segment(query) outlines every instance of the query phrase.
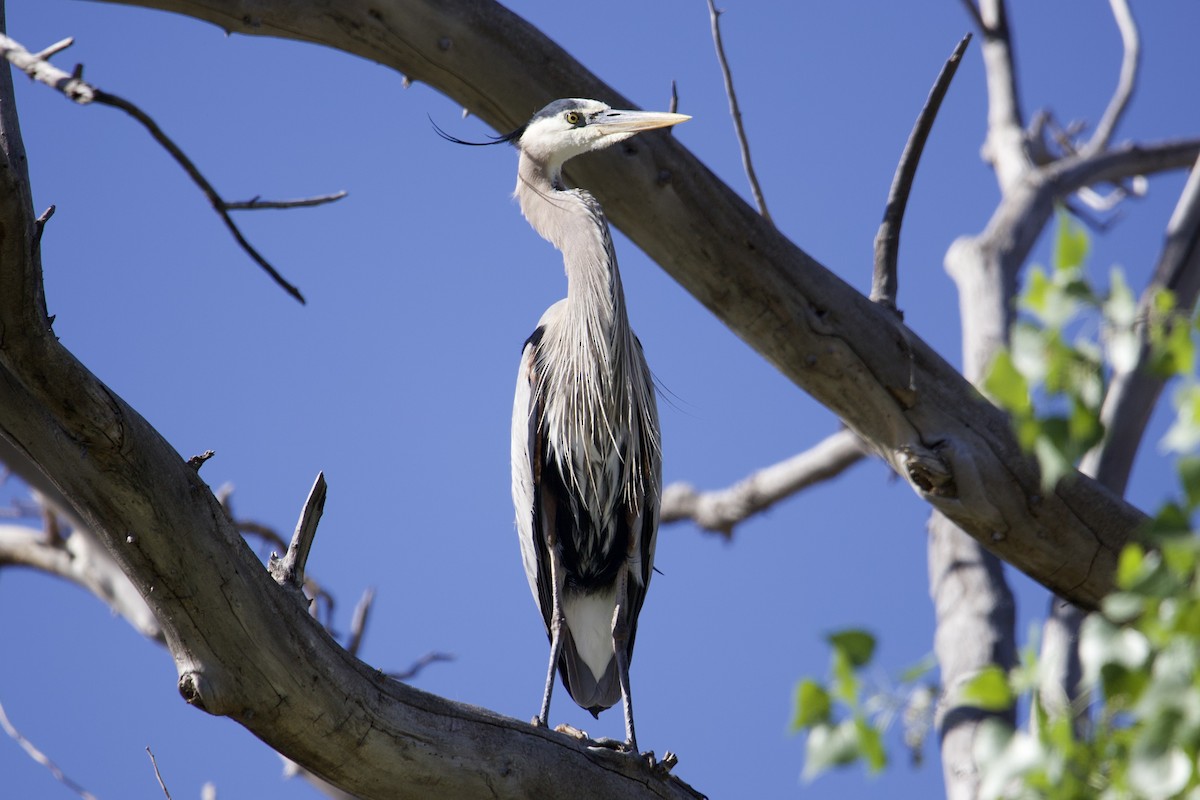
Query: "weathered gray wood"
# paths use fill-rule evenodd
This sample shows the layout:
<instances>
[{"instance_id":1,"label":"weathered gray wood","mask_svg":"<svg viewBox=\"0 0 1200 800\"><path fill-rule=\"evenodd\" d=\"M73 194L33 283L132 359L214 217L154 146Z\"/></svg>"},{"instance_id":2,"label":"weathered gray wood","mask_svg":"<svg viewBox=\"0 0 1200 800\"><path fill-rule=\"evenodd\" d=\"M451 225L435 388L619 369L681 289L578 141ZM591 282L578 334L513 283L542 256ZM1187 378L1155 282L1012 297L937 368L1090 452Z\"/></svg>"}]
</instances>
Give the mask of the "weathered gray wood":
<instances>
[{"instance_id":1,"label":"weathered gray wood","mask_svg":"<svg viewBox=\"0 0 1200 800\"><path fill-rule=\"evenodd\" d=\"M102 538L156 613L179 668L181 690L194 704L237 720L284 754L361 797L556 796L586 781L591 796L688 796L681 784L650 778L638 764L526 725L386 681L338 647L266 573L231 526L209 489L157 433L58 344L46 324L28 186L6 72L0 98L0 431L70 499L84 522ZM908 330L785 239L673 139L648 135L631 147L579 160L572 172L601 198L611 219L701 301L801 387L841 416L930 503L998 555L1079 604L1093 606L1110 586L1116 554L1143 516L1086 478L1075 478L1043 497L1033 465L1019 453L1004 416L980 398L957 372ZM228 30L314 41L377 61L442 90L501 131L513 128L550 98L581 93L629 104L528 24L493 2L423 0L139 0L138 5L168 9L215 22ZM1200 141L1116 153L1108 161L1068 162L1016 193L1039 210L1071 188L1095 180L1188 165L1200 151ZM998 249L1016 253L1025 243L1020 234Z\"/></svg>"},{"instance_id":2,"label":"weathered gray wood","mask_svg":"<svg viewBox=\"0 0 1200 800\"><path fill-rule=\"evenodd\" d=\"M1051 494L1041 492L1035 467L1020 453L1004 415L981 399L960 374L912 333L781 235L669 135L647 135L631 147L578 159L569 171L600 198L610 219L687 289L792 380L841 417L925 499L997 555L1055 591L1085 607L1093 607L1111 586L1116 555L1144 515L1087 478L1072 477ZM397 0L326 2L315 0L129 0L131 4L174 11L216 23L228 31L320 42L382 63L446 93L499 130L513 129L550 98L587 94L627 106L629 102L522 19L496 3L479 0ZM1063 161L1034 186L1024 187L1027 202L1049 209L1054 198L1090 182L1124 174L1185 167L1200 153L1200 141L1191 140L1153 149L1126 149L1096 162Z\"/></svg>"},{"instance_id":3,"label":"weathered gray wood","mask_svg":"<svg viewBox=\"0 0 1200 800\"><path fill-rule=\"evenodd\" d=\"M581 784L592 797L695 798L689 787L634 757L587 747L577 740L484 710L433 696L391 680L347 653L309 616L303 602L275 582L242 539L207 485L149 424L90 373L53 336L42 301L41 274L26 166L15 111L10 70L0 70L0 433L24 471L36 470L72 505L82 523L102 540L154 613L178 668L180 694L199 708L234 719L279 751L330 782L362 798L481 798L578 797Z\"/></svg>"}]
</instances>

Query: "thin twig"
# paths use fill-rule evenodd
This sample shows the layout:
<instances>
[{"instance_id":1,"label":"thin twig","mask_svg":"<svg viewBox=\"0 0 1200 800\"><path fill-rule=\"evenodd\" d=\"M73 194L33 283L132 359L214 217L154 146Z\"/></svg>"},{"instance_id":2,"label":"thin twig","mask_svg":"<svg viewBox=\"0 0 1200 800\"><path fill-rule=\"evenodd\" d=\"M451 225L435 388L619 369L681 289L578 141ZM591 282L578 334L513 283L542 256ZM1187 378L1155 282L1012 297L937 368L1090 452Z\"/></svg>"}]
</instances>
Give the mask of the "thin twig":
<instances>
[{"instance_id":1,"label":"thin twig","mask_svg":"<svg viewBox=\"0 0 1200 800\"><path fill-rule=\"evenodd\" d=\"M85 800L97 800L96 796L90 793L79 784L66 775L60 767L27 739L11 722L7 716L2 703L0 703L0 726L29 756L34 761L47 769L56 780Z\"/></svg>"},{"instance_id":2,"label":"thin twig","mask_svg":"<svg viewBox=\"0 0 1200 800\"><path fill-rule=\"evenodd\" d=\"M421 657L411 665L408 669L401 672L390 672L385 674L389 677L399 681L407 681L417 676L426 667L437 662L449 662L454 660L454 656L449 654L438 652L430 652Z\"/></svg>"},{"instance_id":3,"label":"thin twig","mask_svg":"<svg viewBox=\"0 0 1200 800\"><path fill-rule=\"evenodd\" d=\"M761 215L769 222L773 222L766 205L765 199L755 173L750 154L748 142L744 129L730 70L723 47L719 23L719 17L722 12L717 10L712 0L708 0L712 33L717 56L722 72L726 91L744 166L756 204Z\"/></svg>"},{"instance_id":4,"label":"thin twig","mask_svg":"<svg viewBox=\"0 0 1200 800\"><path fill-rule=\"evenodd\" d=\"M163 793L167 800L171 800L171 796L169 791L166 786L158 767L156 759L149 746L145 748L148 754L152 764L156 778Z\"/></svg>"},{"instance_id":5,"label":"thin twig","mask_svg":"<svg viewBox=\"0 0 1200 800\"><path fill-rule=\"evenodd\" d=\"M201 454L195 455L189 458L187 461L188 466L197 471L201 468L200 467L215 455L215 451L211 450L206 450Z\"/></svg>"},{"instance_id":6,"label":"thin twig","mask_svg":"<svg viewBox=\"0 0 1200 800\"><path fill-rule=\"evenodd\" d=\"M346 648L351 655L357 656L363 640L369 615L375 596L375 590L369 587L364 592L353 612L349 637Z\"/></svg>"},{"instance_id":7,"label":"thin twig","mask_svg":"<svg viewBox=\"0 0 1200 800\"><path fill-rule=\"evenodd\" d=\"M248 201L232 202L224 202L223 207L228 210L289 209L303 207L310 207L334 202L347 196L347 192L343 190L334 193L306 198L277 201L268 201L255 197Z\"/></svg>"},{"instance_id":8,"label":"thin twig","mask_svg":"<svg viewBox=\"0 0 1200 800\"><path fill-rule=\"evenodd\" d=\"M302 304L306 302L299 289L286 280L247 240L229 214L225 202L189 158L159 127L155 121L134 104L119 97L94 88L94 102L120 109L142 124L150 134L178 163L207 197L211 205L243 250L284 290Z\"/></svg>"},{"instance_id":9,"label":"thin twig","mask_svg":"<svg viewBox=\"0 0 1200 800\"><path fill-rule=\"evenodd\" d=\"M74 41L69 39L55 44L36 54L32 54L16 41L0 33L0 54L35 80L53 88L80 105L95 103L119 109L138 121L184 170L209 201L241 248L287 293L303 304L305 299L298 289L284 278L248 241L231 217L228 211L255 208L288 208L318 205L345 197L345 192L300 200L284 201L263 201L256 199L246 203L227 203L177 144L168 137L151 117L134 104L120 97L104 91L82 80L82 68L77 66L73 74L69 74L49 63L47 57L64 49Z\"/></svg>"},{"instance_id":10,"label":"thin twig","mask_svg":"<svg viewBox=\"0 0 1200 800\"><path fill-rule=\"evenodd\" d=\"M1110 0L1110 5L1121 36L1123 47L1123 57L1117 87L1093 135L1084 149L1087 153L1098 152L1108 146L1135 90L1140 61L1140 39L1137 25L1127 0Z\"/></svg>"},{"instance_id":11,"label":"thin twig","mask_svg":"<svg viewBox=\"0 0 1200 800\"><path fill-rule=\"evenodd\" d=\"M45 61L54 55L68 48L74 44L74 37L67 37L32 55L34 59Z\"/></svg>"},{"instance_id":12,"label":"thin twig","mask_svg":"<svg viewBox=\"0 0 1200 800\"><path fill-rule=\"evenodd\" d=\"M54 214L56 210L56 206L52 204L35 220L35 242L39 244L44 231L45 225Z\"/></svg>"},{"instance_id":13,"label":"thin twig","mask_svg":"<svg viewBox=\"0 0 1200 800\"><path fill-rule=\"evenodd\" d=\"M874 241L874 272L870 299L895 311L898 283L897 268L900 233L906 206L922 153L943 99L962 59L963 54L972 37L969 31L959 42L942 68L914 125L903 151L890 188L882 221Z\"/></svg>"}]
</instances>

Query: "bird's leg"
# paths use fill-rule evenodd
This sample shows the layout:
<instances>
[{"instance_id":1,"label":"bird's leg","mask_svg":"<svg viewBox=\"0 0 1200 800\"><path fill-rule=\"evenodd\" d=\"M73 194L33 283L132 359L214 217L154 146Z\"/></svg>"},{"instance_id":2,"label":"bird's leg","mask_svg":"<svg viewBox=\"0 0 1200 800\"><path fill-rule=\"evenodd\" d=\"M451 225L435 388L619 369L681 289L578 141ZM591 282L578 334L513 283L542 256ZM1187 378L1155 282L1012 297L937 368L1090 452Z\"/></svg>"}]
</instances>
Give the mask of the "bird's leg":
<instances>
[{"instance_id":1,"label":"bird's leg","mask_svg":"<svg viewBox=\"0 0 1200 800\"><path fill-rule=\"evenodd\" d=\"M552 541L548 546L552 588L552 610L550 627L551 641L550 656L543 699L539 714L533 724L548 728L548 716L555 675L562 648L561 634L563 626L562 595L564 584L563 571L558 552Z\"/></svg>"},{"instance_id":2,"label":"bird's leg","mask_svg":"<svg viewBox=\"0 0 1200 800\"><path fill-rule=\"evenodd\" d=\"M638 753L634 724L629 677L628 643L629 635L627 586L628 576L628 564L621 566L618 578L617 604L614 610L612 629L613 646L622 696L626 731L626 748L633 753Z\"/></svg>"}]
</instances>

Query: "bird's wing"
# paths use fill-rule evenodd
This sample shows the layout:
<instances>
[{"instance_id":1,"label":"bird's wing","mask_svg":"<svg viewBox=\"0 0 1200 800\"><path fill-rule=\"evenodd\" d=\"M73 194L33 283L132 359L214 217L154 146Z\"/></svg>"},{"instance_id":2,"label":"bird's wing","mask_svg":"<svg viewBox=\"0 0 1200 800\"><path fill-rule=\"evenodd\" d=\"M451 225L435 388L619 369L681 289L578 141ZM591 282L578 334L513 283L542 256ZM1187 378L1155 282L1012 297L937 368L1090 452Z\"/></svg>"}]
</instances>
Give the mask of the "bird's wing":
<instances>
[{"instance_id":1,"label":"bird's wing","mask_svg":"<svg viewBox=\"0 0 1200 800\"><path fill-rule=\"evenodd\" d=\"M646 425L639 425L639 444L641 485L638 492L643 499L638 515L631 515L631 527L636 538L631 544L637 555L634 561L634 572L627 586L627 599L629 608L630 631L628 654L632 657L638 619L653 572L661 501L662 473L662 456L659 424L652 376L643 356L640 342L635 339L638 365L648 390L645 394L647 408Z\"/></svg>"},{"instance_id":2,"label":"bird's wing","mask_svg":"<svg viewBox=\"0 0 1200 800\"><path fill-rule=\"evenodd\" d=\"M539 605L548 632L553 604L549 555L542 533L540 506L536 485L540 477L542 448L539 434L542 402L535 389L537 382L536 370L537 352L545 327L539 325L524 345L516 383L511 434L512 493L516 515L516 523L523 565L532 594Z\"/></svg>"}]
</instances>

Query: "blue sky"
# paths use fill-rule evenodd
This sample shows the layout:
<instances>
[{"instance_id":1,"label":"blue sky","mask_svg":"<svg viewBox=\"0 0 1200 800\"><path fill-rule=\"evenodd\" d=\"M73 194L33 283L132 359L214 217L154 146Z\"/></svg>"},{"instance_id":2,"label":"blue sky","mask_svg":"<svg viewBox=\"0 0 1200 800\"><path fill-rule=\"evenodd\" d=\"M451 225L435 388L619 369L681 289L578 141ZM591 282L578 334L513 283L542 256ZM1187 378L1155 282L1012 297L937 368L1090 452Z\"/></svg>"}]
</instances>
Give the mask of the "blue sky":
<instances>
[{"instance_id":1,"label":"blue sky","mask_svg":"<svg viewBox=\"0 0 1200 800\"><path fill-rule=\"evenodd\" d=\"M340 205L240 217L250 240L308 296L304 308L279 291L234 244L199 192L136 124L111 108L77 108L49 90L18 78L18 100L38 209L57 204L43 241L48 304L61 340L186 456L216 450L200 474L214 487L232 483L236 513L290 532L315 473L324 469L331 491L308 570L336 597L340 630L364 587L379 591L362 657L383 670L401 670L428 650L454 654L413 681L420 688L526 720L537 712L548 650L520 565L509 494L508 427L519 348L545 308L566 292L559 255L528 228L510 197L517 159L513 150L456 148L436 137L426 116L463 139L492 133L446 98L381 66L316 46L235 36L184 17L75 0L9 4L8 33L35 51L70 34L78 44L55 60L149 111L229 199L282 198L348 190ZM679 525L660 532L656 576L641 619L632 676L641 746L680 754L679 775L713 797L931 797L941 792L939 765L911 769L899 748L886 775L870 781L855 771L800 785L803 742L786 731L796 679L826 671L825 632L855 625L880 636L881 679L921 659L933 646L925 551L927 507L878 463L866 463L742 526L731 544ZM938 69L970 24L958 2L727 3L721 22L759 175L777 226L861 291L869 288L872 241L899 152ZM174 798L196 797L207 780L223 797L316 797L305 785L281 783L276 756L236 725L189 708L177 695L172 660L81 590L27 571L0 574L0 696L12 720L74 778L103 799L160 796L144 748L152 748ZM714 489L815 443L838 427L835 418L782 377L618 233L617 246L633 325L663 386L664 477ZM573 5L543 1L510 5L643 108L665 108L675 79L688 121L675 134L721 177L748 197L702 1ZM917 178L901 242L899 302L913 330L958 364L957 298L941 261L953 238L982 229L998 196L992 174L979 159L986 109L978 42L973 43L945 102ZM1059 120L1098 120L1116 80L1121 51L1107 3L1013 2L1024 110L1051 107ZM1192 42L1200 7L1189 0L1169 0L1137 7L1145 48L1139 92L1117 139L1200 135L1200 106L1190 100L1200 57ZM1120 263L1138 288L1151 267L1184 176L1152 180L1149 197L1126 205L1121 222L1093 243L1094 274ZM14 744L0 739L0 768L6 797L70 797ZM1138 465L1130 494L1147 509L1163 499L1171 482L1150 441ZM618 710L593 721L559 689L550 716L600 735L622 735ZM1022 633L1044 611L1045 591L1015 574Z\"/></svg>"}]
</instances>

